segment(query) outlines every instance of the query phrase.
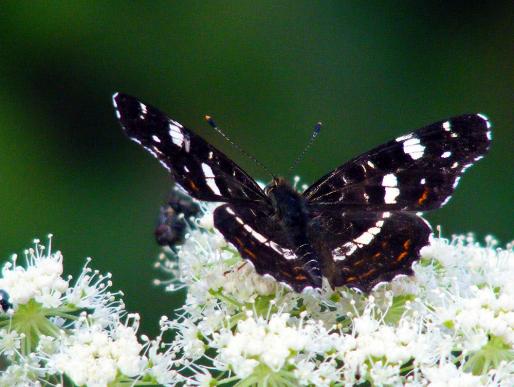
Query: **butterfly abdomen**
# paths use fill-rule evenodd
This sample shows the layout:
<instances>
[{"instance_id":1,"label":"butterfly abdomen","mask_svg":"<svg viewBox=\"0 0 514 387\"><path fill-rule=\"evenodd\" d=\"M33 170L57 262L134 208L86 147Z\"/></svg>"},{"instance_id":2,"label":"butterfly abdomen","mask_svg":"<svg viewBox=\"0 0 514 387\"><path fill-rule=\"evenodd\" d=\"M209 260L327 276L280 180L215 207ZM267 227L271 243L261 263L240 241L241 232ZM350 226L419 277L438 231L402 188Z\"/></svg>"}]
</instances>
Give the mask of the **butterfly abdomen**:
<instances>
[{"instance_id":1,"label":"butterfly abdomen","mask_svg":"<svg viewBox=\"0 0 514 387\"><path fill-rule=\"evenodd\" d=\"M321 287L322 276L319 264L319 258L317 253L313 247L308 236L308 226L310 221L310 217L305 199L286 182L281 179L277 179L272 184L267 191L275 211L276 221L282 226L284 233L288 237L290 246L294 251L295 255L302 263L293 270L293 275L300 291L305 286Z\"/></svg>"}]
</instances>

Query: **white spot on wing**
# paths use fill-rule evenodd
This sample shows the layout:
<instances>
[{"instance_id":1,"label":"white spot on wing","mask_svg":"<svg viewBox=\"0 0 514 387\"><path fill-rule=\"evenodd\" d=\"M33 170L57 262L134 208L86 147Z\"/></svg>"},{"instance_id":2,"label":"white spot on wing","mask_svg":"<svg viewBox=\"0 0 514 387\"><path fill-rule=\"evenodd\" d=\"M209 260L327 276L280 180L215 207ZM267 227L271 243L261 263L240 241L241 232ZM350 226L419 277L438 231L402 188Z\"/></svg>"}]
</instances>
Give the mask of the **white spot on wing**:
<instances>
[{"instance_id":1,"label":"white spot on wing","mask_svg":"<svg viewBox=\"0 0 514 387\"><path fill-rule=\"evenodd\" d=\"M143 103L139 103L140 105L141 112L139 116L140 119L143 120L145 119L145 116L147 112L147 107Z\"/></svg>"},{"instance_id":2,"label":"white spot on wing","mask_svg":"<svg viewBox=\"0 0 514 387\"><path fill-rule=\"evenodd\" d=\"M373 239L373 234L369 233L371 232L366 231L358 237L359 238L354 239L354 242L362 245L366 245L370 243Z\"/></svg>"},{"instance_id":3,"label":"white spot on wing","mask_svg":"<svg viewBox=\"0 0 514 387\"><path fill-rule=\"evenodd\" d=\"M158 155L156 154L152 148L147 147L143 145L144 149L145 149L153 156L158 159Z\"/></svg>"},{"instance_id":4,"label":"white spot on wing","mask_svg":"<svg viewBox=\"0 0 514 387\"><path fill-rule=\"evenodd\" d=\"M422 185L426 183L426 179L424 178L423 177L420 181L420 185L421 183Z\"/></svg>"},{"instance_id":5,"label":"white spot on wing","mask_svg":"<svg viewBox=\"0 0 514 387\"><path fill-rule=\"evenodd\" d=\"M334 249L332 252L333 259L336 261L345 261L346 257L354 253L360 245L366 245L372 242L375 236L379 234L384 223L383 219L376 221L376 224L365 231L359 236L352 241L346 243L342 246ZM391 214L389 213L383 213L386 214Z\"/></svg>"},{"instance_id":6,"label":"white spot on wing","mask_svg":"<svg viewBox=\"0 0 514 387\"><path fill-rule=\"evenodd\" d=\"M173 124L179 128L183 128L183 127L180 123L176 122L178 121L170 120L172 124Z\"/></svg>"},{"instance_id":7,"label":"white spot on wing","mask_svg":"<svg viewBox=\"0 0 514 387\"><path fill-rule=\"evenodd\" d=\"M152 138L154 142L161 143L161 141L158 136L154 135L152 135Z\"/></svg>"},{"instance_id":8,"label":"white spot on wing","mask_svg":"<svg viewBox=\"0 0 514 387\"><path fill-rule=\"evenodd\" d=\"M447 204L451 198L451 195L449 196L441 203L441 207Z\"/></svg>"},{"instance_id":9,"label":"white spot on wing","mask_svg":"<svg viewBox=\"0 0 514 387\"><path fill-rule=\"evenodd\" d=\"M205 178L214 178L214 175L212 169L208 164L204 163L202 163L202 168Z\"/></svg>"},{"instance_id":10,"label":"white spot on wing","mask_svg":"<svg viewBox=\"0 0 514 387\"><path fill-rule=\"evenodd\" d=\"M184 136L182 132L179 127L170 123L169 126L169 134L171 138L173 143L179 147L182 147L182 145L184 141Z\"/></svg>"},{"instance_id":11,"label":"white spot on wing","mask_svg":"<svg viewBox=\"0 0 514 387\"><path fill-rule=\"evenodd\" d=\"M386 187L385 190L385 195L384 200L386 204L392 204L396 203L396 199L399 195L400 194L400 190L398 188L394 187Z\"/></svg>"},{"instance_id":12,"label":"white spot on wing","mask_svg":"<svg viewBox=\"0 0 514 387\"><path fill-rule=\"evenodd\" d=\"M472 164L470 163L465 165L464 165L462 169L461 173L464 173L468 168L472 166Z\"/></svg>"},{"instance_id":13,"label":"white spot on wing","mask_svg":"<svg viewBox=\"0 0 514 387\"><path fill-rule=\"evenodd\" d=\"M226 212L227 212L231 215L235 215L235 212L231 209L233 208L227 207L226 208Z\"/></svg>"},{"instance_id":14,"label":"white spot on wing","mask_svg":"<svg viewBox=\"0 0 514 387\"><path fill-rule=\"evenodd\" d=\"M269 241L269 242L265 244L267 245L281 255L286 259L289 260L297 259L297 257L293 252L292 250L283 248L275 242L273 241Z\"/></svg>"},{"instance_id":15,"label":"white spot on wing","mask_svg":"<svg viewBox=\"0 0 514 387\"><path fill-rule=\"evenodd\" d=\"M446 158L450 157L452 153L449 151L444 152L441 156L442 158Z\"/></svg>"},{"instance_id":16,"label":"white spot on wing","mask_svg":"<svg viewBox=\"0 0 514 387\"><path fill-rule=\"evenodd\" d=\"M491 128L491 124L487 116L481 113L477 114L478 118L479 117L485 121L486 121L486 125L488 129Z\"/></svg>"},{"instance_id":17,"label":"white spot on wing","mask_svg":"<svg viewBox=\"0 0 514 387\"><path fill-rule=\"evenodd\" d=\"M411 139L413 136L413 134L411 133L403 136L397 137L395 141L397 142L401 142L405 140Z\"/></svg>"},{"instance_id":18,"label":"white spot on wing","mask_svg":"<svg viewBox=\"0 0 514 387\"><path fill-rule=\"evenodd\" d=\"M333 252L333 256L334 260L339 261L343 261L345 260L347 256L351 255L356 251L358 247L355 243L351 242L347 242L342 246L345 250L346 251L343 256L342 254L341 256L341 250L339 249L334 250ZM334 255L334 253L337 250L337 251Z\"/></svg>"},{"instance_id":19,"label":"white spot on wing","mask_svg":"<svg viewBox=\"0 0 514 387\"><path fill-rule=\"evenodd\" d=\"M251 227L247 224L244 224L243 228L249 233L256 239L259 241L257 242L263 243L267 241L267 238L266 238L261 234L256 231Z\"/></svg>"},{"instance_id":20,"label":"white spot on wing","mask_svg":"<svg viewBox=\"0 0 514 387\"><path fill-rule=\"evenodd\" d=\"M397 179L395 175L391 173L384 176L382 182L382 186L387 187L396 187L397 185Z\"/></svg>"},{"instance_id":21,"label":"white spot on wing","mask_svg":"<svg viewBox=\"0 0 514 387\"><path fill-rule=\"evenodd\" d=\"M413 160L416 160L422 157L424 153L425 146L424 146L420 144L420 140L417 138L413 138L406 140L403 144L403 149L404 153L408 154Z\"/></svg>"},{"instance_id":22,"label":"white spot on wing","mask_svg":"<svg viewBox=\"0 0 514 387\"><path fill-rule=\"evenodd\" d=\"M164 162L165 161L160 160L159 161L163 167L169 171L171 171L170 167Z\"/></svg>"},{"instance_id":23,"label":"white spot on wing","mask_svg":"<svg viewBox=\"0 0 514 387\"><path fill-rule=\"evenodd\" d=\"M450 131L451 129L451 125L449 121L447 121L442 124L444 130L446 131Z\"/></svg>"},{"instance_id":24,"label":"white spot on wing","mask_svg":"<svg viewBox=\"0 0 514 387\"><path fill-rule=\"evenodd\" d=\"M202 168L206 182L207 185L212 191L215 195L221 196L221 193L214 179L215 177L213 173L212 169L208 164L204 163L202 163Z\"/></svg>"}]
</instances>

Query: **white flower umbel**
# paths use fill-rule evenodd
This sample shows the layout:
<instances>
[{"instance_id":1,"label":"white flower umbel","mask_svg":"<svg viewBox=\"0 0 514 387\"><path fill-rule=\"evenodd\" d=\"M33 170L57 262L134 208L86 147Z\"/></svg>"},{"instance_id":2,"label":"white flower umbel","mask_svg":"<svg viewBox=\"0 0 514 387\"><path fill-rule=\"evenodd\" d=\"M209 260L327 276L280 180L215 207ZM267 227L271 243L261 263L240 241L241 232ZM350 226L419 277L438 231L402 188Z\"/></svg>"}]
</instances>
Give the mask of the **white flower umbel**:
<instances>
[{"instance_id":1,"label":"white flower umbel","mask_svg":"<svg viewBox=\"0 0 514 387\"><path fill-rule=\"evenodd\" d=\"M187 288L186 303L167 324L176 336L171 344L188 380L187 384L204 386L231 383L240 387L253 386L284 386L307 385L319 386L371 384L386 385L514 385L514 253L511 244L505 249L496 248L493 238L487 238L484 247L469 236L450 239L434 238L422 251L422 259L414 265L415 277L397 277L389 283L379 285L369 294L343 288L333 290L326 286L320 291L309 291L299 294L271 278L258 275L251 264L244 261L212 226L212 206L204 207L199 219L191 219L185 243L161 256L159 265L168 276L161 282Z\"/></svg>"},{"instance_id":2,"label":"white flower umbel","mask_svg":"<svg viewBox=\"0 0 514 387\"><path fill-rule=\"evenodd\" d=\"M312 290L299 294L268 276L260 276L213 227L213 206L204 207L198 219L189 219L185 244L164 251L159 260L163 278L158 281L168 291L187 289L185 305L173 312L173 319L160 319L161 334L156 338L138 337L139 318L137 314L127 314L119 292L111 292L111 278L89 268L89 259L76 280L71 277L63 278L63 256L36 243L35 249L27 250L23 266L16 257L4 265L0 281L0 360L0 386L78 385L99 386L137 385L248 386L390 386L395 385L418 386L513 386L514 380L514 253L512 244L501 250L491 237L482 246L470 236L455 237L450 240L434 237L422 251L422 257L413 267L415 275L399 277L388 283L379 284L369 295L347 288Z\"/></svg>"},{"instance_id":3,"label":"white flower umbel","mask_svg":"<svg viewBox=\"0 0 514 387\"><path fill-rule=\"evenodd\" d=\"M111 292L111 274L103 275L89 268L90 258L75 282L71 276L63 279L63 258L61 252L52 252L50 247L51 235L47 248L35 240L35 247L25 252L25 264L21 266L16 255L3 266L0 282L1 307L0 318L0 386L81 385L96 386L119 385L155 385L159 383L173 384L184 379L174 369L173 352L170 347L162 344L162 335L169 328L163 323L161 336L152 342L143 336L138 340L139 315L126 313L119 292Z\"/></svg>"}]
</instances>

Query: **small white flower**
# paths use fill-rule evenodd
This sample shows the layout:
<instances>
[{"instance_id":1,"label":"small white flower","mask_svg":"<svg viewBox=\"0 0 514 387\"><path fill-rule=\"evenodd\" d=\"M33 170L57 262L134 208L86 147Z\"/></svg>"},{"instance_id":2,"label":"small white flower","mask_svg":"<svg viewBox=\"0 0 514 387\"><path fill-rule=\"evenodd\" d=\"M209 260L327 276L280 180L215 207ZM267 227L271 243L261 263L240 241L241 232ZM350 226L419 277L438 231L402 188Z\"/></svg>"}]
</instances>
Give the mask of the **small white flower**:
<instances>
[{"instance_id":1,"label":"small white flower","mask_svg":"<svg viewBox=\"0 0 514 387\"><path fill-rule=\"evenodd\" d=\"M20 352L19 351L21 346L21 342L24 336L15 331L16 330L9 331L5 329L0 329L0 353L8 357L11 357Z\"/></svg>"}]
</instances>

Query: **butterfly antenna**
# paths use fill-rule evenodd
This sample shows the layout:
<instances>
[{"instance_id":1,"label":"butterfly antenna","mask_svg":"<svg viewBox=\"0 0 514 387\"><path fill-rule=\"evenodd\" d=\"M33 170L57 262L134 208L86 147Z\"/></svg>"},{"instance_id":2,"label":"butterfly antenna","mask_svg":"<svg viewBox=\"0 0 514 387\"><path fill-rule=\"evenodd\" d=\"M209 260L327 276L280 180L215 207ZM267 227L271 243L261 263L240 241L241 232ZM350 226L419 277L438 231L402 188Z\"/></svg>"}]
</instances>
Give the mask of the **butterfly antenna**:
<instances>
[{"instance_id":1,"label":"butterfly antenna","mask_svg":"<svg viewBox=\"0 0 514 387\"><path fill-rule=\"evenodd\" d=\"M288 171L288 174L290 174L298 164L304 157L307 152L312 145L315 141L317 137L320 132L322 126L322 122L318 122L315 126L310 138L307 144L301 153L300 153L291 166Z\"/></svg>"},{"instance_id":2,"label":"butterfly antenna","mask_svg":"<svg viewBox=\"0 0 514 387\"><path fill-rule=\"evenodd\" d=\"M217 125L210 115L205 115L205 119L210 126L215 130L228 142L243 155L254 162L258 166L261 168L274 179L276 179L276 176L254 156L243 149L236 143L229 138Z\"/></svg>"}]
</instances>

